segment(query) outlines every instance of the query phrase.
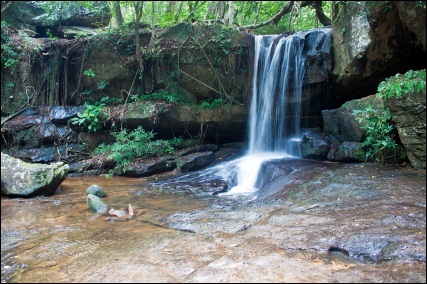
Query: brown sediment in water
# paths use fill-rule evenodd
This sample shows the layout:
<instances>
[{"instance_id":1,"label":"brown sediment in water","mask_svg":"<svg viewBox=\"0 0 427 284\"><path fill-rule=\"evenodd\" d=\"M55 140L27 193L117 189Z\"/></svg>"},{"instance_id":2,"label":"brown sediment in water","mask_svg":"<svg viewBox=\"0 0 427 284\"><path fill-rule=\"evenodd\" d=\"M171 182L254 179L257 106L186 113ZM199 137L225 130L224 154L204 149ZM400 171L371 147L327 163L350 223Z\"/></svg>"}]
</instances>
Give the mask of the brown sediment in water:
<instances>
[{"instance_id":1,"label":"brown sediment in water","mask_svg":"<svg viewBox=\"0 0 427 284\"><path fill-rule=\"evenodd\" d=\"M365 165L336 165L320 167L314 162L311 170L296 176L294 181L264 202L241 205L218 201L222 197L181 193L173 193L147 186L147 180L138 178L116 177L111 178L95 177L67 178L53 196L26 199L1 197L1 282L152 282L328 282L426 282L425 249L419 253L425 260L417 261L402 257L392 261L384 261L378 264L357 262L342 254L331 253L327 250L348 235L363 232L374 234L371 227L380 224L385 235L405 236L413 248L401 248L415 250L425 248L425 171L403 168L398 169ZM108 195L102 200L115 210L125 210L130 203L137 214L135 219L119 218L114 222L105 221L109 214L99 214L88 209L85 199L85 190L92 184L99 184ZM394 224L388 224L394 219L401 220L402 227L393 229ZM370 186L373 193L370 197L360 186ZM292 193L291 186L299 190ZM382 218L382 223L374 219Z\"/></svg>"}]
</instances>

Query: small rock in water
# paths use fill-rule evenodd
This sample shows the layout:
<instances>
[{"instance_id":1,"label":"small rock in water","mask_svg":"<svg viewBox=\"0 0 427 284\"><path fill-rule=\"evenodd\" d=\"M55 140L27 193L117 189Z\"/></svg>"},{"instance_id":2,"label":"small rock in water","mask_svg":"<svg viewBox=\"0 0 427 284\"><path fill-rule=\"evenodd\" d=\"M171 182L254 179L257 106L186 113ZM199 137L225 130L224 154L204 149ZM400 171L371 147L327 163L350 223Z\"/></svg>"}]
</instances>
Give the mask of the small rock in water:
<instances>
[{"instance_id":1,"label":"small rock in water","mask_svg":"<svg viewBox=\"0 0 427 284\"><path fill-rule=\"evenodd\" d=\"M110 208L109 214L112 215L116 215L117 217L121 217L126 216L126 212L122 210L116 210L112 208L111 210Z\"/></svg>"},{"instance_id":2,"label":"small rock in water","mask_svg":"<svg viewBox=\"0 0 427 284\"><path fill-rule=\"evenodd\" d=\"M107 196L106 195L103 189L98 185L94 184L87 188L86 193L86 195L91 194L97 196L102 198Z\"/></svg>"},{"instance_id":3,"label":"small rock in water","mask_svg":"<svg viewBox=\"0 0 427 284\"><path fill-rule=\"evenodd\" d=\"M99 213L104 213L108 211L108 205L105 204L99 197L92 194L88 194L86 197L86 201L90 209L98 212Z\"/></svg>"}]
</instances>

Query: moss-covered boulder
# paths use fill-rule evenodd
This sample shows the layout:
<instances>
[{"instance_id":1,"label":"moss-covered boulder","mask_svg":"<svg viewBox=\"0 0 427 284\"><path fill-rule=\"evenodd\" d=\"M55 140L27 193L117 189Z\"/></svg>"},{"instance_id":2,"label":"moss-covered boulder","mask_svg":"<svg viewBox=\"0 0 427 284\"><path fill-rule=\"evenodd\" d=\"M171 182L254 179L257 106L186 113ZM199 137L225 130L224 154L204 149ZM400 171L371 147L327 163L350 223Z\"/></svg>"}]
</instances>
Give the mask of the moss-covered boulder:
<instances>
[{"instance_id":1,"label":"moss-covered boulder","mask_svg":"<svg viewBox=\"0 0 427 284\"><path fill-rule=\"evenodd\" d=\"M106 1L97 1L92 3L92 10L76 1L61 6L57 3L58 10L56 12L53 7L51 12L47 13L41 6L40 4L33 1L15 1L2 16L2 20L6 21L17 28L24 28L36 30L37 27L48 27L69 25L95 27L107 26L111 18L111 12ZM59 15L59 11L62 13Z\"/></svg>"},{"instance_id":2,"label":"moss-covered boulder","mask_svg":"<svg viewBox=\"0 0 427 284\"><path fill-rule=\"evenodd\" d=\"M389 97L384 99L384 105L388 108L395 119L395 122L399 137L403 145L407 150L409 160L414 168L426 169L426 99L425 76L425 69L424 71L424 78L417 76L413 81L405 80L408 75L398 74L395 76L391 77L387 83L389 86L390 90L393 90L395 85L403 84L405 86L410 86L410 82L419 82L424 81L424 87L417 90L406 92L402 91L403 95L398 96L394 93Z\"/></svg>"},{"instance_id":3,"label":"moss-covered boulder","mask_svg":"<svg viewBox=\"0 0 427 284\"><path fill-rule=\"evenodd\" d=\"M35 164L27 163L3 153L1 153L1 194L13 197L31 197L39 195L52 195L58 187L65 179L68 171L69 165L60 162L49 164Z\"/></svg>"},{"instance_id":4,"label":"moss-covered boulder","mask_svg":"<svg viewBox=\"0 0 427 284\"><path fill-rule=\"evenodd\" d=\"M379 112L384 111L384 103L382 99L375 95L371 95L363 98L349 101L344 104L339 108L330 110L323 110L322 113L324 124L325 132L329 135L329 139L331 143L331 147L327 156L328 160L344 162L363 162L365 159L365 154L361 145L366 136L366 131L364 127L366 122L358 120L355 111L363 111L369 106Z\"/></svg>"}]
</instances>

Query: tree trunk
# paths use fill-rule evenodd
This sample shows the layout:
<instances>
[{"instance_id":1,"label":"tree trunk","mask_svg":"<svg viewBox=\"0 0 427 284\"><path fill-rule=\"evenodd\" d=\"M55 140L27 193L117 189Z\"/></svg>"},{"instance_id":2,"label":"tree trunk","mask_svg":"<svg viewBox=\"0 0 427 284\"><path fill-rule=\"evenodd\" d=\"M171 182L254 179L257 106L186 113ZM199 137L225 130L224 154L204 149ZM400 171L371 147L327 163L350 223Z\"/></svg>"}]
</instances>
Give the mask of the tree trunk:
<instances>
[{"instance_id":1,"label":"tree trunk","mask_svg":"<svg viewBox=\"0 0 427 284\"><path fill-rule=\"evenodd\" d=\"M213 16L215 16L218 4L219 1L212 1L205 15L204 20L208 20Z\"/></svg>"},{"instance_id":2,"label":"tree trunk","mask_svg":"<svg viewBox=\"0 0 427 284\"><path fill-rule=\"evenodd\" d=\"M218 22L219 18L221 20L225 19L224 18L226 6L226 2L224 1L219 1L218 6L217 4L216 19Z\"/></svg>"},{"instance_id":3,"label":"tree trunk","mask_svg":"<svg viewBox=\"0 0 427 284\"><path fill-rule=\"evenodd\" d=\"M5 11L10 7L13 2L14 1L8 1L1 9L1 14L5 13L3 12ZM2 2L4 2L3 0Z\"/></svg>"},{"instance_id":4,"label":"tree trunk","mask_svg":"<svg viewBox=\"0 0 427 284\"><path fill-rule=\"evenodd\" d=\"M339 12L339 5L338 3L336 4L333 3L331 7L332 11L331 15L332 19L332 21L335 21L337 19Z\"/></svg>"},{"instance_id":5,"label":"tree trunk","mask_svg":"<svg viewBox=\"0 0 427 284\"><path fill-rule=\"evenodd\" d=\"M269 24L272 22L276 23L286 14L290 13L294 4L294 1L290 1L286 3L278 13L271 18L259 24L256 24L244 26L244 28L253 29L268 25Z\"/></svg>"},{"instance_id":6,"label":"tree trunk","mask_svg":"<svg viewBox=\"0 0 427 284\"><path fill-rule=\"evenodd\" d=\"M194 8L191 4L191 1L189 1L189 7L191 12L189 14L183 22L185 22L189 20L190 19L192 19L193 14L203 5L208 1L203 1L199 4L198 5L199 1L195 1L195 3Z\"/></svg>"},{"instance_id":7,"label":"tree trunk","mask_svg":"<svg viewBox=\"0 0 427 284\"><path fill-rule=\"evenodd\" d=\"M263 1L259 1L259 2L256 14L253 25L256 25L258 21L261 8L262 2Z\"/></svg>"},{"instance_id":8,"label":"tree trunk","mask_svg":"<svg viewBox=\"0 0 427 284\"><path fill-rule=\"evenodd\" d=\"M123 17L122 14L120 5L120 1L114 1L112 2L113 6L113 9L115 14L116 22L119 27L122 27L124 23Z\"/></svg>"},{"instance_id":9,"label":"tree trunk","mask_svg":"<svg viewBox=\"0 0 427 284\"><path fill-rule=\"evenodd\" d=\"M142 1L138 1L134 2L135 15L134 22L134 31L135 35L136 47L135 53L138 61L139 69L141 80L142 78L144 69L142 56L141 55L140 39L139 32L139 28L140 20L142 15L143 3Z\"/></svg>"},{"instance_id":10,"label":"tree trunk","mask_svg":"<svg viewBox=\"0 0 427 284\"><path fill-rule=\"evenodd\" d=\"M244 17L244 13L243 12L245 9L247 5L245 5L249 2L246 1L244 2L243 2L240 15L239 17L238 24L240 26L242 26Z\"/></svg>"},{"instance_id":11,"label":"tree trunk","mask_svg":"<svg viewBox=\"0 0 427 284\"><path fill-rule=\"evenodd\" d=\"M178 22L182 7L183 3L183 1L180 1L179 4L177 11L175 15L175 18L174 23L177 23Z\"/></svg>"},{"instance_id":12,"label":"tree trunk","mask_svg":"<svg viewBox=\"0 0 427 284\"><path fill-rule=\"evenodd\" d=\"M231 27L233 24L235 17L237 13L236 6L234 1L228 1L229 7L227 14L224 20L225 24Z\"/></svg>"},{"instance_id":13,"label":"tree trunk","mask_svg":"<svg viewBox=\"0 0 427 284\"><path fill-rule=\"evenodd\" d=\"M332 25L332 21L324 14L322 7L322 1L313 1L313 5L316 11L316 14L319 20L324 26L328 26Z\"/></svg>"},{"instance_id":14,"label":"tree trunk","mask_svg":"<svg viewBox=\"0 0 427 284\"><path fill-rule=\"evenodd\" d=\"M175 1L168 1L168 5L166 10L166 14L173 14L174 12L175 7L176 3Z\"/></svg>"},{"instance_id":15,"label":"tree trunk","mask_svg":"<svg viewBox=\"0 0 427 284\"><path fill-rule=\"evenodd\" d=\"M291 12L294 5L295 1L288 1L282 8L278 13L271 18L259 24L254 24L245 26L242 28L253 29L265 26L273 22L276 25L283 16ZM325 15L322 9L322 1L301 1L299 8L302 8L311 5L316 10L316 14L319 20L324 26L328 26L332 24L331 20Z\"/></svg>"}]
</instances>

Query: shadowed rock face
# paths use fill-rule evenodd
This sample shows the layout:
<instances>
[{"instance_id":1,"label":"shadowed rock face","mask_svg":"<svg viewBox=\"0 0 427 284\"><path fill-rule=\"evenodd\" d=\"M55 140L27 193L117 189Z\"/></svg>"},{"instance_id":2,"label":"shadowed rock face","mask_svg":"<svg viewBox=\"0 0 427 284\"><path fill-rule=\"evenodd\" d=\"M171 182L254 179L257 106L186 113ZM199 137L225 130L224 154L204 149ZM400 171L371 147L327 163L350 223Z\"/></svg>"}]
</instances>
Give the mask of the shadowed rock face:
<instances>
[{"instance_id":1,"label":"shadowed rock face","mask_svg":"<svg viewBox=\"0 0 427 284\"><path fill-rule=\"evenodd\" d=\"M397 73L404 73L410 69L415 70L423 69L427 58L425 37L426 31L426 16L425 9L417 6L417 2L411 1L385 2L347 2L338 21L334 24L333 31L334 45L333 43L334 56L333 79L331 93L330 108L336 108L347 101L364 97L375 93L378 85L384 79Z\"/></svg>"},{"instance_id":2,"label":"shadowed rock face","mask_svg":"<svg viewBox=\"0 0 427 284\"><path fill-rule=\"evenodd\" d=\"M69 166L62 162L54 163L49 165L43 164L30 164L9 156L9 155L1 153L1 191L2 195L28 197L40 195L52 195L66 177Z\"/></svg>"},{"instance_id":3,"label":"shadowed rock face","mask_svg":"<svg viewBox=\"0 0 427 284\"><path fill-rule=\"evenodd\" d=\"M391 113L396 117L396 127L398 131L399 137L403 145L408 150L408 157L412 165L417 168L426 168L426 93L425 90L422 92L411 93L403 97L398 98L394 97L385 100L385 105L389 108Z\"/></svg>"}]
</instances>

